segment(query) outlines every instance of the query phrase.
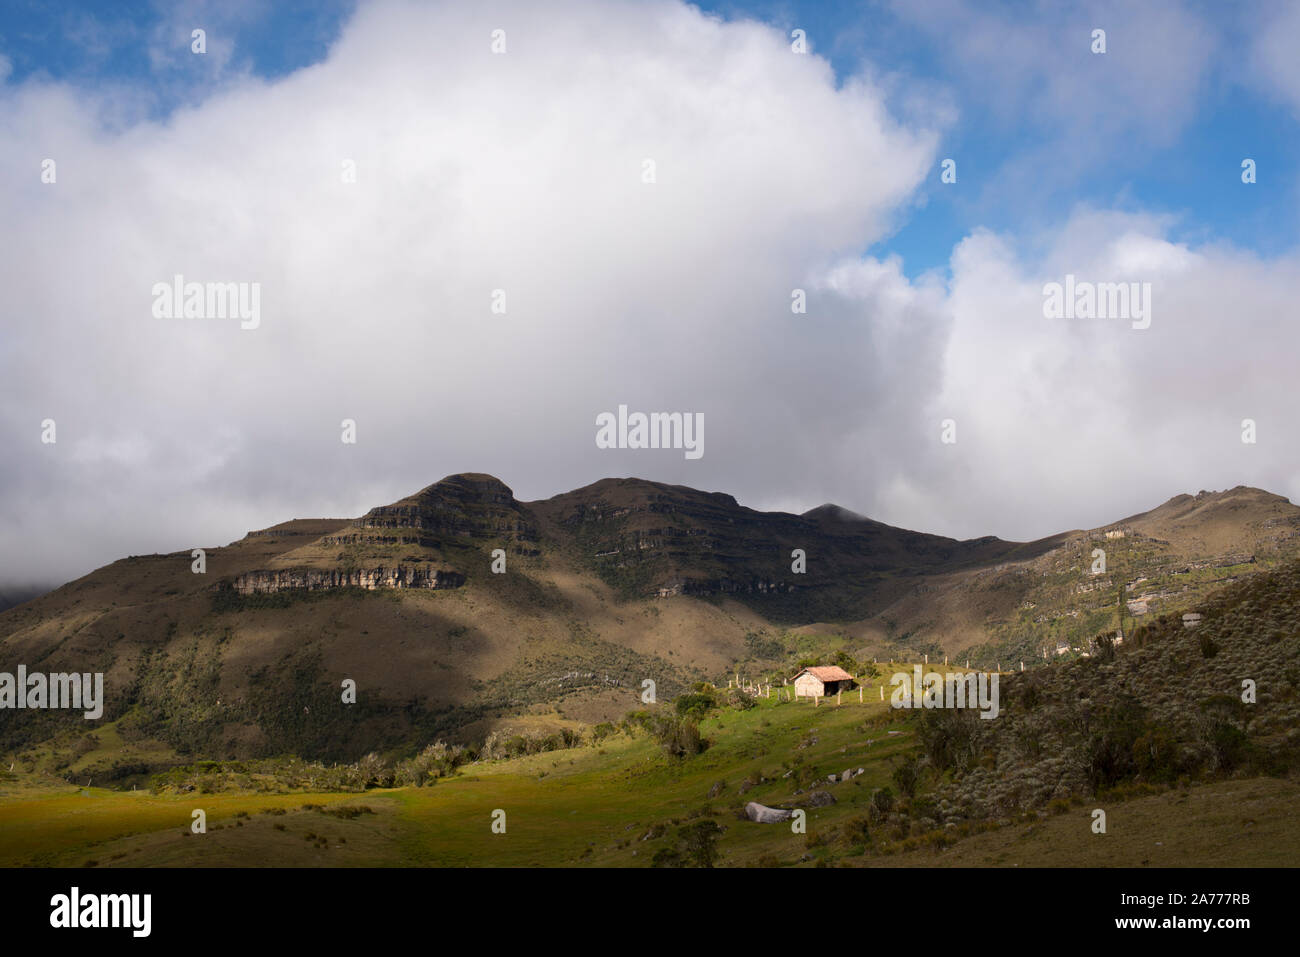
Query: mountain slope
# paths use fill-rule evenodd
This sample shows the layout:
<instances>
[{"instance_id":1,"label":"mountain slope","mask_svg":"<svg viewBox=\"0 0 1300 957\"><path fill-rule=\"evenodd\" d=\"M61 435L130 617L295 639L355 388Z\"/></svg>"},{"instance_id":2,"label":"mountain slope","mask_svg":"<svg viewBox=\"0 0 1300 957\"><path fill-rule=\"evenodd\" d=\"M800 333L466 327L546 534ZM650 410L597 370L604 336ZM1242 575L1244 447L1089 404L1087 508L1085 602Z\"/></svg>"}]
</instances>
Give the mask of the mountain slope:
<instances>
[{"instance_id":1,"label":"mountain slope","mask_svg":"<svg viewBox=\"0 0 1300 957\"><path fill-rule=\"evenodd\" d=\"M191 551L125 558L0 615L0 670L104 671L108 701L104 721L124 742L122 764L134 753L235 757L286 753L350 760L371 749L408 750L441 734L477 740L491 729L600 721L637 707L645 679L667 700L694 680L718 679L738 666L777 677L801 655L826 653L832 646L866 659L904 650L972 654L982 663L1038 653L1063 638L1078 644L1118 623L1118 594L1144 614L1193 604L1205 591L1300 553L1300 508L1254 488L1182 497L1103 529L1069 532L1026 545L990 538L962 541L894 528L828 504L799 515L748 510L730 496L634 479L610 479L542 501L525 503L491 475L454 475L356 519L299 519L254 532L227 546L206 549L206 573L193 574ZM0 712L0 749L13 752L55 738L66 751L89 726L64 712ZM1093 549L1105 546L1110 560L1106 574L1090 574ZM343 681L356 682L356 703L342 702ZM806 572L792 570L793 550L805 551Z\"/></svg>"},{"instance_id":2,"label":"mountain slope","mask_svg":"<svg viewBox=\"0 0 1300 957\"><path fill-rule=\"evenodd\" d=\"M962 541L891 527L829 505L799 515L761 512L740 506L732 496L631 479L609 479L532 505L557 538L570 538L576 558L627 597L734 595L772 619L796 623L854 617L879 607L898 591L900 578L978 566L1040 554L1053 546L1051 540L1025 545L990 538ZM803 550L807 569L799 574L792 569L795 549Z\"/></svg>"}]
</instances>

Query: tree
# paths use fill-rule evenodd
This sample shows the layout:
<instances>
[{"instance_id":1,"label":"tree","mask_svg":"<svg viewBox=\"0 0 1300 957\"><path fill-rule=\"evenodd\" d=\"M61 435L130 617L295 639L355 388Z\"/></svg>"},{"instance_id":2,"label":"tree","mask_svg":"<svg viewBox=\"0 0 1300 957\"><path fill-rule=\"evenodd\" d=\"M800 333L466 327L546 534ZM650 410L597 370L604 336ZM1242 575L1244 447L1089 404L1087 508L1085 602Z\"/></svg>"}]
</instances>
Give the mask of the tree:
<instances>
[{"instance_id":1,"label":"tree","mask_svg":"<svg viewBox=\"0 0 1300 957\"><path fill-rule=\"evenodd\" d=\"M684 856L693 867L712 868L718 856L716 846L717 837L724 831L717 823L710 819L703 819L677 829Z\"/></svg>"},{"instance_id":2,"label":"tree","mask_svg":"<svg viewBox=\"0 0 1300 957\"><path fill-rule=\"evenodd\" d=\"M840 667L850 674L856 676L862 672L862 667L858 661L842 650L837 650L834 655L831 663Z\"/></svg>"}]
</instances>

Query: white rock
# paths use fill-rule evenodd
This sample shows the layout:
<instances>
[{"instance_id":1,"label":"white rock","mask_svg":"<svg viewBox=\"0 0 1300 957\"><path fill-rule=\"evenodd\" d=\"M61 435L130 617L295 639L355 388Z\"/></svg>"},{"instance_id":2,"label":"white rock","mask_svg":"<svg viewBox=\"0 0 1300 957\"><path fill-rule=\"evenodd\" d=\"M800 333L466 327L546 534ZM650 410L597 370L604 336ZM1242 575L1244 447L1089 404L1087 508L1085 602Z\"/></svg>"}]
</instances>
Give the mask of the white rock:
<instances>
[{"instance_id":1,"label":"white rock","mask_svg":"<svg viewBox=\"0 0 1300 957\"><path fill-rule=\"evenodd\" d=\"M767 807L756 802L748 802L745 807L746 816L752 821L762 823L776 823L789 820L792 815L792 811Z\"/></svg>"}]
</instances>

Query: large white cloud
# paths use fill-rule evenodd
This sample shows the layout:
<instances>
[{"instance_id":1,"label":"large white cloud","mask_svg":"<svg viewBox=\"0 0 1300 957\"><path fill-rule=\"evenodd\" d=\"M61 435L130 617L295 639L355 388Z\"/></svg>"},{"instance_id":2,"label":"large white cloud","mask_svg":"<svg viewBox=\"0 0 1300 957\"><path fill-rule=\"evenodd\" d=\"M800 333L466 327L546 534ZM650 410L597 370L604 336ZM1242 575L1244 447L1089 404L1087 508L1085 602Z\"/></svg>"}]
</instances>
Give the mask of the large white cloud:
<instances>
[{"instance_id":1,"label":"large white cloud","mask_svg":"<svg viewBox=\"0 0 1300 957\"><path fill-rule=\"evenodd\" d=\"M951 280L906 278L898 261L859 257L905 213L939 154L923 108L899 123L868 80L839 83L824 60L792 53L786 35L758 23L717 21L679 3L574 3L439 6L387 2L363 5L323 62L272 84L234 73L164 122L144 121L154 94L120 88L108 96L38 81L0 87L0 215L14 241L0 263L4 297L0 380L0 582L70 576L127 553L219 544L286 517L358 514L454 471L491 471L532 499L615 475L632 475L735 493L747 505L801 510L826 501L928 532L1028 538L1117 518L1181 492L1244 483L1300 494L1293 447L1296 257L1265 261L1225 247L1176 244L1172 220L1080 208L1037 236L971 235L954 250ZM1043 319L1042 286L1069 273L1094 281L1152 282L1153 325ZM262 325L242 332L236 321L154 319L151 288L179 272L189 279L261 282ZM617 408L705 413L705 456L596 448L595 416ZM1166 102L1173 130L1200 75L1193 65L1170 81ZM1146 113L1105 119L1108 136L1126 137ZM1240 444L1240 419L1259 421L1259 443ZM940 443L940 420L958 420L958 444ZM41 159L58 161L58 184L39 182ZM357 420L358 445L339 442L343 418ZM40 444L40 422L57 420L58 444ZM793 288L807 290L808 313L791 314ZM490 312L492 290L506 290L507 314ZM494 29L505 30L508 53L490 52ZM1059 105L1075 95L1066 83L1046 95ZM185 58L163 58L168 77L185 70ZM998 35L954 19L976 41ZM355 161L357 182L340 181L343 161ZM1102 100L1076 90L1089 117ZM656 183L642 182L645 160L655 161Z\"/></svg>"},{"instance_id":2,"label":"large white cloud","mask_svg":"<svg viewBox=\"0 0 1300 957\"><path fill-rule=\"evenodd\" d=\"M1073 527L1092 527L1159 503L1174 494L1252 484L1300 500L1300 466L1295 453L1297 383L1288 370L1300 349L1294 299L1300 277L1300 257L1292 255L1268 262L1221 245L1191 249L1167 238L1175 223L1147 216L1078 209L1034 256L1002 237L977 233L955 250L950 298L951 334L946 343L942 390L930 408L932 422L949 417L957 421L957 443L944 446L934 425L934 441L910 473L882 495L880 509L914 524L930 523L967 536L994 531L1006 537L1030 538ZM1071 275L1079 281L1151 283L1150 328L1122 319L1045 319L1043 286ZM1242 443L1242 420L1256 421L1256 443Z\"/></svg>"},{"instance_id":3,"label":"large white cloud","mask_svg":"<svg viewBox=\"0 0 1300 957\"><path fill-rule=\"evenodd\" d=\"M934 337L941 315L895 316L919 296L894 269L863 278L852 297L821 289L827 265L879 238L933 164L936 134L895 124L866 80L839 83L824 60L793 53L783 33L752 22L724 23L678 3L536 5L522 2L480 10L461 4L374 3L359 10L324 62L273 84L242 78L163 122L128 121L137 107L46 82L5 87L0 107L3 221L22 240L0 266L6 301L1 420L6 437L0 577L72 574L126 552L224 542L250 526L304 514L355 514L455 470L494 471L525 496L543 496L611 474L632 473L755 494L800 490L841 434L882 403L922 397L931 384L894 367L895 346ZM618 406L706 413L706 458L597 450L595 414ZM154 319L151 287L179 273L191 280L260 282L261 328L242 332L234 321ZM809 289L810 315L791 315L792 288ZM358 445L339 442L341 419L358 421ZM56 419L58 444L40 445L39 422ZM57 184L39 182L41 159L57 161ZM506 290L507 315L490 313L491 290ZM490 34L504 29L507 53L491 53ZM341 182L343 161L356 162L356 183ZM646 159L655 162L656 183L642 182Z\"/></svg>"},{"instance_id":4,"label":"large white cloud","mask_svg":"<svg viewBox=\"0 0 1300 957\"><path fill-rule=\"evenodd\" d=\"M1289 104L1296 116L1300 118L1300 57L1296 57L1296 45L1300 35L1300 7L1293 3L1276 2L1252 12L1251 22L1261 21L1243 66L1262 87Z\"/></svg>"}]
</instances>

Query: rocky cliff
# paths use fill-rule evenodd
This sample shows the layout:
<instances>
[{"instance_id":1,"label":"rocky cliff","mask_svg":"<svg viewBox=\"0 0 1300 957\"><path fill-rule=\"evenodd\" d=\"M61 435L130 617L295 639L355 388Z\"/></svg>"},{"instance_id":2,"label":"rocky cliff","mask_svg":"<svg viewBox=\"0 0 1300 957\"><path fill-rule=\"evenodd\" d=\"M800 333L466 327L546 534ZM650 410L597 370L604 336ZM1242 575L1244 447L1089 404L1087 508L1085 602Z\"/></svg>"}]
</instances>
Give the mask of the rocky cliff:
<instances>
[{"instance_id":1,"label":"rocky cliff","mask_svg":"<svg viewBox=\"0 0 1300 957\"><path fill-rule=\"evenodd\" d=\"M465 583L465 576L454 571L426 566L411 566L397 565L388 567L338 569L285 569L248 572L237 576L231 584L234 590L245 595L271 593L295 589L312 591L353 587L370 590L388 588L442 589L459 587Z\"/></svg>"}]
</instances>

